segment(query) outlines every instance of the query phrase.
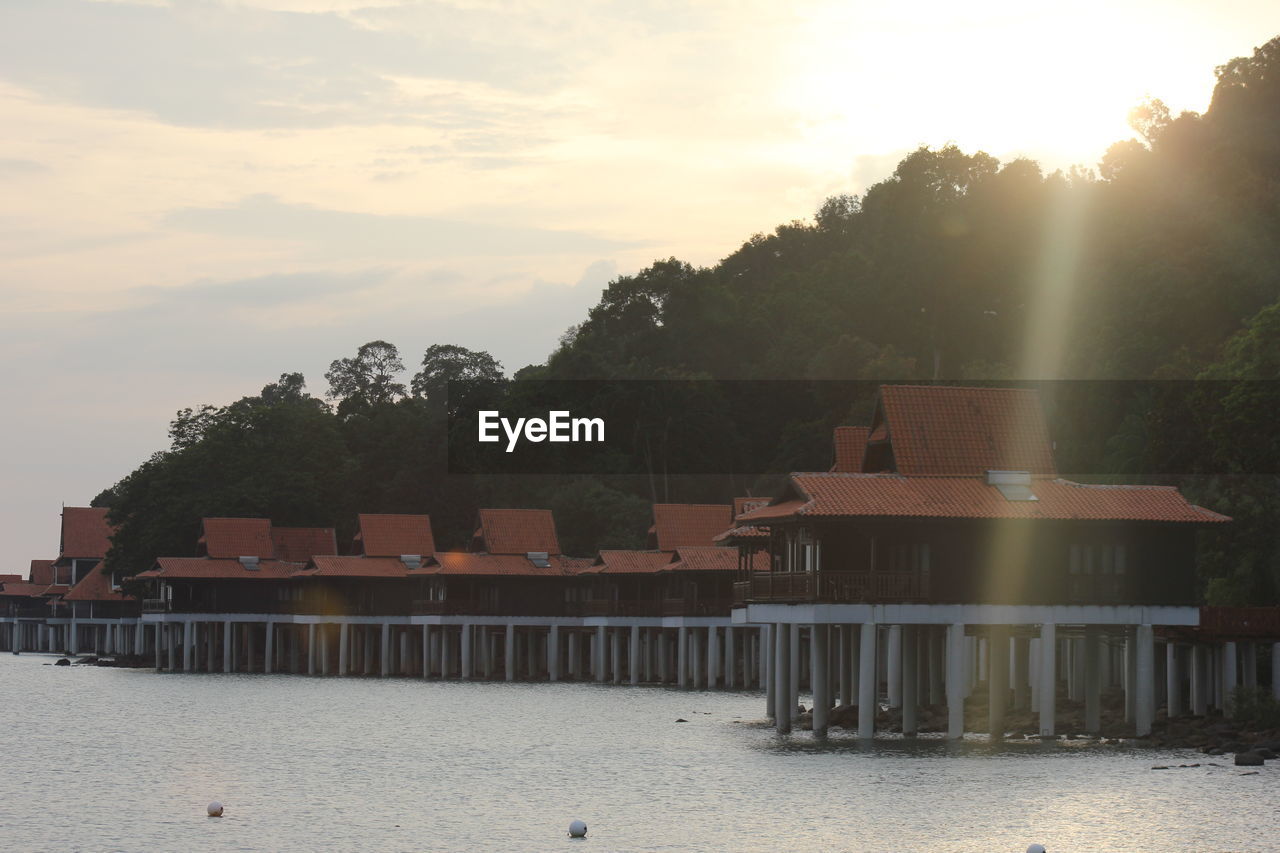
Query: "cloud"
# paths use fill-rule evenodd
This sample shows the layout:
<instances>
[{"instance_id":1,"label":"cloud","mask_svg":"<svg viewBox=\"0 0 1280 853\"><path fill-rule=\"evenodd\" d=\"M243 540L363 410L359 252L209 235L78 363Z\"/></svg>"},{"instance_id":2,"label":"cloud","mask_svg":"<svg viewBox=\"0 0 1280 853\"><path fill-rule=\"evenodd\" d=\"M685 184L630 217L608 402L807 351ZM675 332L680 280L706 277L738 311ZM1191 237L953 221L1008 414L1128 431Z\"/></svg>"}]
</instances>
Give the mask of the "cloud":
<instances>
[{"instance_id":1,"label":"cloud","mask_svg":"<svg viewBox=\"0 0 1280 853\"><path fill-rule=\"evenodd\" d=\"M356 213L285 203L271 195L257 195L244 199L236 206L221 208L182 208L164 215L162 223L170 228L218 235L292 241L308 246L312 257L332 259L375 258L384 260L401 259L434 259L447 256L507 256L561 253L592 253L638 245L573 231L552 230L528 226L486 224L426 216Z\"/></svg>"},{"instance_id":2,"label":"cloud","mask_svg":"<svg viewBox=\"0 0 1280 853\"><path fill-rule=\"evenodd\" d=\"M420 7L431 15L427 25L412 31L377 28L348 15L267 10L205 2L179 2L166 6L89 2L85 0L13 0L0 11L0 76L48 97L97 107L143 111L171 124L208 127L297 128L362 123L399 123L476 126L490 113L504 114L510 105L478 103L447 90L428 96L406 95L394 78L466 81L526 95L549 90L568 75L561 53L531 40L499 37L501 10L460 10L433 3Z\"/></svg>"}]
</instances>

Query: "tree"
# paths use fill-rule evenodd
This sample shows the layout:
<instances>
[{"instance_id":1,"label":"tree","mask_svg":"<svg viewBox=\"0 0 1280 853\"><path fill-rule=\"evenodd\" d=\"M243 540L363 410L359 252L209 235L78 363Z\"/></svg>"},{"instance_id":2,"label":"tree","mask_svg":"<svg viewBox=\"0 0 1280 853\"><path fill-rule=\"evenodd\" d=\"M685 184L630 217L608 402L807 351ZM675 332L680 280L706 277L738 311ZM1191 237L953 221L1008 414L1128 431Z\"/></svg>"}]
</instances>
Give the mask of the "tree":
<instances>
[{"instance_id":1,"label":"tree","mask_svg":"<svg viewBox=\"0 0 1280 853\"><path fill-rule=\"evenodd\" d=\"M328 398L339 401L339 414L345 415L354 411L362 411L381 404L392 402L406 393L405 385L394 381L395 377L405 369L397 348L388 342L377 340L360 345L355 357L334 360L325 375L329 383Z\"/></svg>"},{"instance_id":2,"label":"tree","mask_svg":"<svg viewBox=\"0 0 1280 853\"><path fill-rule=\"evenodd\" d=\"M493 383L500 382L504 378L502 365L487 352L471 350L461 346L449 344L435 344L426 349L421 363L422 369L413 376L411 384L413 393L432 402L441 402L448 396L448 382Z\"/></svg>"}]
</instances>

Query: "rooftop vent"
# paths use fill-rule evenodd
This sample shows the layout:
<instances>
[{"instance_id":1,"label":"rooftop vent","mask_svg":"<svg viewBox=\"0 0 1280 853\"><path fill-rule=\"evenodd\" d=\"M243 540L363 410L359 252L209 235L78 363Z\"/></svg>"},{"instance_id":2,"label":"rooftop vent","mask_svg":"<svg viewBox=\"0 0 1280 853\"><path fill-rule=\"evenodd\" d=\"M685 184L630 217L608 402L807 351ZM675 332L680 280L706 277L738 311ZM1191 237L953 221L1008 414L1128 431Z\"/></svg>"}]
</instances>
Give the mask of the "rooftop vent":
<instances>
[{"instance_id":1,"label":"rooftop vent","mask_svg":"<svg viewBox=\"0 0 1280 853\"><path fill-rule=\"evenodd\" d=\"M259 569L260 558L257 556L240 556L238 559L242 566L245 570L254 571Z\"/></svg>"},{"instance_id":2,"label":"rooftop vent","mask_svg":"<svg viewBox=\"0 0 1280 853\"><path fill-rule=\"evenodd\" d=\"M1039 499L1031 492L1031 472L1024 471L988 470L986 476L987 484L995 487L1007 501L1036 501Z\"/></svg>"},{"instance_id":3,"label":"rooftop vent","mask_svg":"<svg viewBox=\"0 0 1280 853\"><path fill-rule=\"evenodd\" d=\"M400 555L400 561L405 565L407 569L420 569L422 566L422 555Z\"/></svg>"},{"instance_id":4,"label":"rooftop vent","mask_svg":"<svg viewBox=\"0 0 1280 853\"><path fill-rule=\"evenodd\" d=\"M527 557L534 567L541 568L550 568L549 552L532 552L527 552Z\"/></svg>"}]
</instances>

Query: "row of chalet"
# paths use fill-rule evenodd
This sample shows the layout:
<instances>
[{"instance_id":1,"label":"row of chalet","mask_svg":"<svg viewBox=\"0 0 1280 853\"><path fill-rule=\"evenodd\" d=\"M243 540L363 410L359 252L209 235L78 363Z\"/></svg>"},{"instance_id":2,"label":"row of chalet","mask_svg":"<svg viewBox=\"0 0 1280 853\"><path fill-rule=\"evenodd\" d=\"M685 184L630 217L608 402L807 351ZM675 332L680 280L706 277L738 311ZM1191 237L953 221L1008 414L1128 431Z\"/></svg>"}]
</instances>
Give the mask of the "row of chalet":
<instances>
[{"instance_id":1,"label":"row of chalet","mask_svg":"<svg viewBox=\"0 0 1280 853\"><path fill-rule=\"evenodd\" d=\"M151 612L316 614L338 616L728 616L732 606L763 602L1195 605L1195 531L1230 519L1192 504L1173 487L1081 484L1060 477L1039 398L1034 390L920 386L883 386L869 427L838 427L831 471L793 474L776 496L711 505L657 504L646 551L606 550L592 558L563 555L550 510L481 509L467 551L439 552L426 515L361 514L353 541L339 544L332 528L275 528L267 518L205 518L195 557L159 557L141 576L151 590L142 602L126 598L102 565L111 533L102 509L65 508L58 559L33 562L28 577L0 576L0 601L7 616L83 619Z\"/></svg>"}]
</instances>

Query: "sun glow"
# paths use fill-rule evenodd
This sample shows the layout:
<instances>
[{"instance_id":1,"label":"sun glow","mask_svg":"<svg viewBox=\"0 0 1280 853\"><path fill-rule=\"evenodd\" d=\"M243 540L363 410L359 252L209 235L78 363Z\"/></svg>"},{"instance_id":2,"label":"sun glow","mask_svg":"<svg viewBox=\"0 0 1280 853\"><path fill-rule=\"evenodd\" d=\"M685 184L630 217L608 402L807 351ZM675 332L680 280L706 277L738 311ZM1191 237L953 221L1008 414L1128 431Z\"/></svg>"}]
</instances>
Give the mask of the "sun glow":
<instances>
[{"instance_id":1,"label":"sun glow","mask_svg":"<svg viewBox=\"0 0 1280 853\"><path fill-rule=\"evenodd\" d=\"M1195 66L1174 38L1157 38L1159 30L1180 23L1167 14L1152 20L1136 9L1119 10L1095 3L1076 4L1068 13L1000 0L980 5L930 3L877 12L841 4L825 7L811 18L794 58L795 72L781 95L793 105L812 145L832 158L905 150L923 144L937 146L953 141L966 151L984 150L1004 160L1029 155L1050 169L1077 164L1092 166L1111 143L1134 136L1126 121L1130 109L1148 97L1160 97L1175 111L1205 109L1213 88L1212 64Z\"/></svg>"}]
</instances>

